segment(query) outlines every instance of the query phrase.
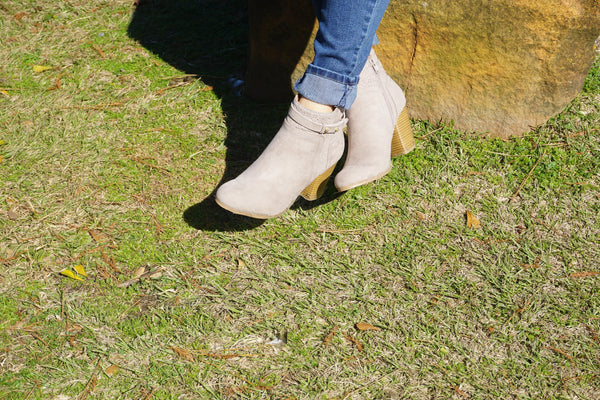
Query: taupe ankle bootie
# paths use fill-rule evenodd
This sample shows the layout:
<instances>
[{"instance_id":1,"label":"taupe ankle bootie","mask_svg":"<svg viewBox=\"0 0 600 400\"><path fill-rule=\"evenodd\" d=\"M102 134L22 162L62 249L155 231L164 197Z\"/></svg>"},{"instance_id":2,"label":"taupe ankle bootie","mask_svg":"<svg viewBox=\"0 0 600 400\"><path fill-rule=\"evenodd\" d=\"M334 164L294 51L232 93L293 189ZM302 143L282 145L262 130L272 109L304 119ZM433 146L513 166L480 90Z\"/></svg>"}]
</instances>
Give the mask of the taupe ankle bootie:
<instances>
[{"instance_id":1,"label":"taupe ankle bootie","mask_svg":"<svg viewBox=\"0 0 600 400\"><path fill-rule=\"evenodd\" d=\"M262 219L275 217L281 214L291 206L299 195L308 200L314 200L321 196L329 177L344 151L344 143L343 130L347 121L342 110L336 109L329 113L322 113L310 110L300 104L295 98L280 130L257 160L235 179L226 183L219 188L216 194L216 202L222 207L234 213Z\"/></svg>"},{"instance_id":2,"label":"taupe ankle bootie","mask_svg":"<svg viewBox=\"0 0 600 400\"><path fill-rule=\"evenodd\" d=\"M348 152L344 168L335 176L335 186L340 191L345 191L381 178L391 170L391 157L409 153L414 147L414 140L407 112L405 108L406 102L404 94L401 89L386 73L372 49L368 59L360 75L358 86L357 98L347 112L348 120Z\"/></svg>"}]
</instances>

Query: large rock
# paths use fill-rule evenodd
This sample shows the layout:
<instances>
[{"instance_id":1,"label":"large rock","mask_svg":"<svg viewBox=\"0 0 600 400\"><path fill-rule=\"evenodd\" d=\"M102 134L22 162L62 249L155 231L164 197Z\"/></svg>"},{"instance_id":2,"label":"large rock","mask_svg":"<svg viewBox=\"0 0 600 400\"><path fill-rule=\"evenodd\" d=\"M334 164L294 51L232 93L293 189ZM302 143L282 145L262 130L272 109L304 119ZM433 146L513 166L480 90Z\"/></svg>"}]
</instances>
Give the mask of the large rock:
<instances>
[{"instance_id":1,"label":"large rock","mask_svg":"<svg viewBox=\"0 0 600 400\"><path fill-rule=\"evenodd\" d=\"M580 91L595 56L594 43L600 34L600 8L598 0L392 0L378 32L381 43L376 50L388 72L406 91L411 117L434 121L453 120L458 128L500 136L519 135L544 122L562 110ZM288 96L290 92L289 62L300 57L298 38L304 39L311 26L306 8L310 8L310 1L275 0L270 2L270 10L277 10L279 17L261 18L251 6L251 59L248 71L248 94L264 100ZM312 43L309 41L291 77L291 82L298 77L312 58ZM269 54L269 63L262 64L261 57L252 57L252 52L258 48ZM295 37L283 33L297 30L304 33L295 38L295 48L287 44ZM258 29L264 39L252 42ZM256 69L261 70L262 79L256 79ZM251 5L262 0L249 0Z\"/></svg>"}]
</instances>

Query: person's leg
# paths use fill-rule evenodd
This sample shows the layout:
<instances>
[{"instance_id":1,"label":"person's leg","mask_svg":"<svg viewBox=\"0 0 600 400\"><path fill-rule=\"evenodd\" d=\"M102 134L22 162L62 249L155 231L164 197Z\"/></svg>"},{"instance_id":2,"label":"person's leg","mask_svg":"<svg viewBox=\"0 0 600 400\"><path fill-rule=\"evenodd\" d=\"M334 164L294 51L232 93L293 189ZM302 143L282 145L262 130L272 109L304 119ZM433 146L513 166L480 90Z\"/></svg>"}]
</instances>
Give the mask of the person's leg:
<instances>
[{"instance_id":1,"label":"person's leg","mask_svg":"<svg viewBox=\"0 0 600 400\"><path fill-rule=\"evenodd\" d=\"M334 106L349 109L356 96L359 76L366 62L373 44L376 40L376 32L390 0L312 0L319 23L319 28L314 43L315 57L303 76L296 83L294 88L300 96L321 104Z\"/></svg>"},{"instance_id":2,"label":"person's leg","mask_svg":"<svg viewBox=\"0 0 600 400\"><path fill-rule=\"evenodd\" d=\"M315 58L296 87L299 93L298 99L294 99L283 125L269 145L257 160L237 178L224 184L217 191L216 200L219 205L232 212L257 218L275 217L288 209L299 195L313 201L320 196L329 177L344 151L343 129L347 121L344 115L344 109L349 108L355 98L360 73L366 61L375 38L375 33L389 0L323 0L314 2L320 25L315 44Z\"/></svg>"}]
</instances>

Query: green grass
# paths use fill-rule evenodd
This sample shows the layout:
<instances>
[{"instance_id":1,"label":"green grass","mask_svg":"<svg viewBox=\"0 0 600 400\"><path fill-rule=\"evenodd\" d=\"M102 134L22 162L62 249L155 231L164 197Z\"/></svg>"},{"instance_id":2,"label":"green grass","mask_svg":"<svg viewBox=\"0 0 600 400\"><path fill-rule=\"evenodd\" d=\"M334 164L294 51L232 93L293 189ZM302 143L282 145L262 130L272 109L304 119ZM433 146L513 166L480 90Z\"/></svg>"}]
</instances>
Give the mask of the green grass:
<instances>
[{"instance_id":1,"label":"green grass","mask_svg":"<svg viewBox=\"0 0 600 400\"><path fill-rule=\"evenodd\" d=\"M5 0L0 6L0 89L0 179L0 399L196 399L203 398L394 399L485 399L510 398L595 399L600 397L600 135L600 61L595 62L581 95L560 115L519 139L486 139L442 125L414 121L417 150L394 161L394 170L379 182L338 196L331 187L316 204L300 201L280 218L261 222L231 215L219 209L209 197L222 178L235 175L257 156L279 126L285 107L257 105L232 96L225 80L243 72L246 51L244 1L178 2L179 7L146 9L147 27L133 19L131 1L58 2ZM139 268L162 270L157 276L123 287ZM89 277L80 282L58 274L81 263ZM466 209L481 220L481 230L466 227ZM288 343L277 347L268 342L286 331ZM367 322L380 330L359 332L354 324ZM53 68L35 74L35 64Z\"/></svg>"}]
</instances>

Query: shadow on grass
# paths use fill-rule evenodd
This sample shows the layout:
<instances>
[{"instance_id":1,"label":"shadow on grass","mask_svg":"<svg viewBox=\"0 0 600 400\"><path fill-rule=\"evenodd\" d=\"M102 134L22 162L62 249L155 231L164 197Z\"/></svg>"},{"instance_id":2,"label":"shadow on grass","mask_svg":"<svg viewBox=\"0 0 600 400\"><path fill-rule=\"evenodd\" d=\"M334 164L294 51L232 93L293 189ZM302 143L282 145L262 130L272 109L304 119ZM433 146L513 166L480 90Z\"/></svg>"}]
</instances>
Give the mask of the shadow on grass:
<instances>
[{"instance_id":1,"label":"shadow on grass","mask_svg":"<svg viewBox=\"0 0 600 400\"><path fill-rule=\"evenodd\" d=\"M265 221L234 215L224 210L215 203L214 194L220 184L236 177L258 157L279 128L287 112L289 101L284 104L258 104L236 95L231 84L232 80L243 79L248 57L248 0L146 0L140 2L133 15L128 30L129 36L174 67L187 74L195 74L206 84L212 86L215 93L220 99L227 126L225 170L220 182L215 184L215 191L201 202L190 207L184 212L183 219L195 229L229 231L253 229ZM308 209L332 200L332 195L327 194L320 201L309 203L301 200L295 203L294 208Z\"/></svg>"}]
</instances>

